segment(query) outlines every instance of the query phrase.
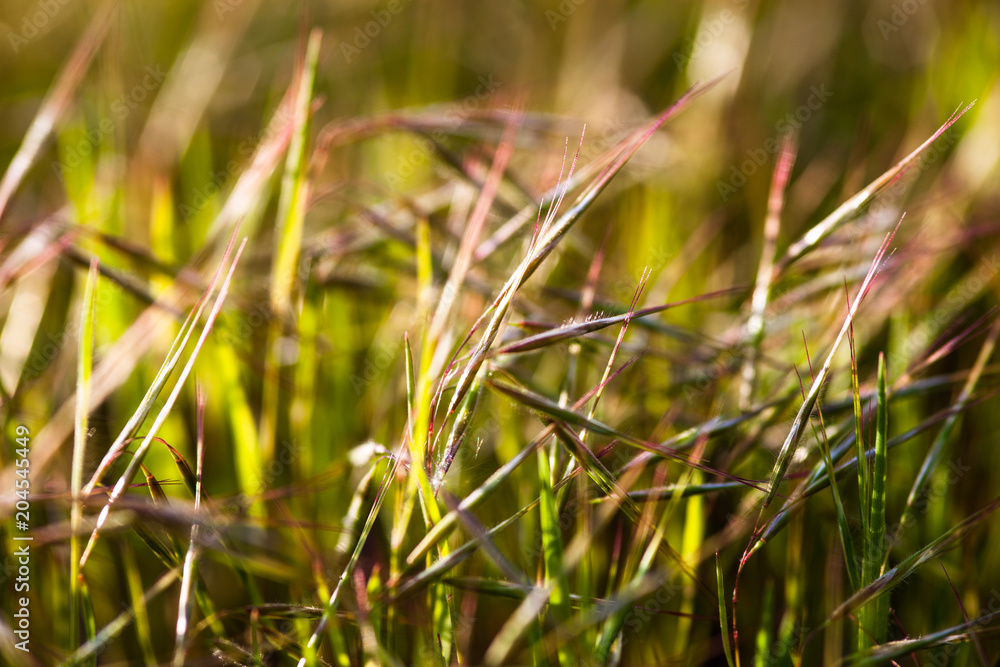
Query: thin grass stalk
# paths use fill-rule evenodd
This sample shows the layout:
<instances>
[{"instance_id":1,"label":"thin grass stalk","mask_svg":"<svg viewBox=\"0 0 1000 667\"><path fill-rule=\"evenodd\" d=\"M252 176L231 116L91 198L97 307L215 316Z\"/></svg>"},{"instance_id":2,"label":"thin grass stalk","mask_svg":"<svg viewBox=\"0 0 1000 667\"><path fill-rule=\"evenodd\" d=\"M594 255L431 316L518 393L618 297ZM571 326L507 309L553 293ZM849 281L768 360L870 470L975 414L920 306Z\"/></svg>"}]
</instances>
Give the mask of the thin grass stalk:
<instances>
[{"instance_id":1,"label":"thin grass stalk","mask_svg":"<svg viewBox=\"0 0 1000 667\"><path fill-rule=\"evenodd\" d=\"M115 18L119 4L118 0L109 0L101 5L88 25L51 89L43 101L39 110L25 134L21 144L0 181L0 220L17 188L41 152L47 139L55 129L70 104L71 97L80 84L88 68Z\"/></svg>"},{"instance_id":2,"label":"thin grass stalk","mask_svg":"<svg viewBox=\"0 0 1000 667\"><path fill-rule=\"evenodd\" d=\"M71 601L69 636L71 648L77 647L84 582L81 575L80 556L80 535L83 511L83 498L81 491L89 426L90 394L94 346L96 307L96 295L98 283L98 261L93 259L87 277L81 309L77 362L76 410L71 475L71 498L70 579Z\"/></svg>"},{"instance_id":3,"label":"thin grass stalk","mask_svg":"<svg viewBox=\"0 0 1000 667\"><path fill-rule=\"evenodd\" d=\"M781 217L784 201L784 192L795 162L797 147L797 137L794 132L783 137L776 166L772 178L764 224L763 241L756 282L751 301L751 311L746 328L748 351L742 367L739 400L741 409L745 411L752 405L756 379L757 362L764 333L764 316L769 299Z\"/></svg>"},{"instance_id":4,"label":"thin grass stalk","mask_svg":"<svg viewBox=\"0 0 1000 667\"><path fill-rule=\"evenodd\" d=\"M539 521L541 533L543 569L542 585L550 589L549 603L551 607L553 619L558 626L562 624L571 616L568 579L563 567L564 555L559 522L559 512L553 487L554 483L550 457L544 446L536 449L537 455L539 499ZM559 665L571 665L572 657L566 644L561 642L557 654ZM553 447L559 446L557 442L553 441Z\"/></svg>"},{"instance_id":5,"label":"thin grass stalk","mask_svg":"<svg viewBox=\"0 0 1000 667\"><path fill-rule=\"evenodd\" d=\"M851 373L854 425L855 458L857 465L857 477L860 509L859 516L862 535L868 536L869 505L871 494L869 487L871 477L868 472L869 464L865 444L863 429L863 414L857 365L857 359L854 345L853 326L850 331Z\"/></svg>"},{"instance_id":6,"label":"thin grass stalk","mask_svg":"<svg viewBox=\"0 0 1000 667\"><path fill-rule=\"evenodd\" d=\"M340 593L344 584L354 570L362 549L371 531L388 491L388 487L399 465L400 457L396 456L393 461L392 465L387 468L386 473L381 483L375 500L357 540L356 545L342 572L334 589L324 606L321 618L309 638L304 648L303 657L297 662L297 667L316 664L318 657L317 653L322 636L339 603Z\"/></svg>"},{"instance_id":7,"label":"thin grass stalk","mask_svg":"<svg viewBox=\"0 0 1000 667\"><path fill-rule=\"evenodd\" d=\"M132 608L123 611L66 659L62 664L67 666L78 665L96 655L106 647L108 643L119 635L135 618L134 604ZM149 603L159 595L167 590L180 576L180 567L170 569L159 578L143 595L142 603L143 607L148 607Z\"/></svg>"},{"instance_id":8,"label":"thin grass stalk","mask_svg":"<svg viewBox=\"0 0 1000 667\"><path fill-rule=\"evenodd\" d=\"M185 656L185 644L191 611L191 602L190 594L195 582L195 563L197 556L199 523L197 519L201 504L204 452L204 419L205 397L200 384L196 386L197 420L197 470L195 479L194 506L189 542L182 569L181 588L178 600L178 614L176 623L173 662L174 667L183 667Z\"/></svg>"},{"instance_id":9,"label":"thin grass stalk","mask_svg":"<svg viewBox=\"0 0 1000 667\"><path fill-rule=\"evenodd\" d=\"M148 615L148 611L145 605L141 574L134 550L129 542L125 541L122 546L123 568L135 622L135 632L144 663L148 667L157 667L159 663L156 657Z\"/></svg>"},{"instance_id":10,"label":"thin grass stalk","mask_svg":"<svg viewBox=\"0 0 1000 667\"><path fill-rule=\"evenodd\" d=\"M851 534L851 528L848 522L846 514L835 476L830 476L830 483L837 520L838 534L844 556L844 560L852 590L858 590L861 585L861 575L858 570L857 555ZM821 408L818 412L820 428L816 438L826 470L833 471L834 465L830 450L829 442L826 435ZM816 430L814 426L814 434Z\"/></svg>"}]
</instances>

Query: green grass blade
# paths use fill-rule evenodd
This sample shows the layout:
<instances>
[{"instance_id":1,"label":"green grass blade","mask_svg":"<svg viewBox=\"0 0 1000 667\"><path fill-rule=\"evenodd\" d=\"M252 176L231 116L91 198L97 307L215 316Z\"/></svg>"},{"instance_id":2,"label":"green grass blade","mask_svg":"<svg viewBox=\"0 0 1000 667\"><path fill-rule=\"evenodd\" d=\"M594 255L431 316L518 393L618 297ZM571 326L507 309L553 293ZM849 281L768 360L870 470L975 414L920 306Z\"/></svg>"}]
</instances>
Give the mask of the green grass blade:
<instances>
[{"instance_id":1,"label":"green grass blade","mask_svg":"<svg viewBox=\"0 0 1000 667\"><path fill-rule=\"evenodd\" d=\"M132 546L127 541L123 546L122 552L123 560L123 568L136 627L135 632L144 663L148 667L156 667L158 663L153 645L152 634L147 610L144 601L141 574Z\"/></svg>"},{"instance_id":2,"label":"green grass blade","mask_svg":"<svg viewBox=\"0 0 1000 667\"><path fill-rule=\"evenodd\" d=\"M528 445L521 449L516 456L509 460L499 468L479 487L465 497L455 511L451 511L433 526L406 558L407 564L411 566L423 559L433 547L453 529L458 520L458 511L469 511L490 497L499 487L514 471L521 464L554 432L555 426L549 426Z\"/></svg>"},{"instance_id":3,"label":"green grass blade","mask_svg":"<svg viewBox=\"0 0 1000 667\"><path fill-rule=\"evenodd\" d=\"M837 520L838 531L850 583L853 591L861 587L861 575L858 570L857 555L846 514L836 481L836 477L834 476L829 479ZM824 433L823 438L817 438L826 470L835 470L829 447ZM822 414L820 410L820 419L822 424Z\"/></svg>"},{"instance_id":4,"label":"green grass blade","mask_svg":"<svg viewBox=\"0 0 1000 667\"><path fill-rule=\"evenodd\" d=\"M863 414L853 332L853 327L850 332L851 366L851 373L854 425L855 458L857 466L857 478L860 510L859 514L861 531L863 535L867 536L871 493L869 489L870 477L868 470L869 466L863 430ZM860 585L864 585L863 581L859 580ZM861 554L862 559L865 554Z\"/></svg>"},{"instance_id":5,"label":"green grass blade","mask_svg":"<svg viewBox=\"0 0 1000 667\"><path fill-rule=\"evenodd\" d=\"M88 587L85 581L81 579L79 583L80 607L85 638L88 642L93 640L96 634L96 620L91 595ZM97 667L97 655L89 657L84 664L94 667Z\"/></svg>"},{"instance_id":6,"label":"green grass blade","mask_svg":"<svg viewBox=\"0 0 1000 667\"><path fill-rule=\"evenodd\" d=\"M307 174L309 117L322 33L318 28L310 33L303 61L298 64L292 133L282 179L275 236L277 241L269 287L272 319L268 328L267 355L264 370L263 402L258 433L262 464L268 464L273 459L278 416L279 404L280 346L276 344L284 332L285 323L291 318L291 302L301 249L305 214L310 192L310 182Z\"/></svg>"},{"instance_id":7,"label":"green grass blade","mask_svg":"<svg viewBox=\"0 0 1000 667\"><path fill-rule=\"evenodd\" d=\"M68 665L78 665L96 655L123 631L135 619L135 611L130 608L121 612L109 623L96 633L94 637L78 648L63 664ZM142 604L147 607L151 601L169 588L179 578L179 568L174 568L165 573L147 590L143 596Z\"/></svg>"},{"instance_id":8,"label":"green grass blade","mask_svg":"<svg viewBox=\"0 0 1000 667\"><path fill-rule=\"evenodd\" d=\"M883 554L886 543L885 501L887 469L887 421L886 372L884 354L879 355L877 412L876 419L876 438L873 464L871 508L862 567L862 584L867 585L883 574ZM887 634L888 616L888 595L883 595L872 604L868 604L860 610L860 624L859 645L863 647L884 642Z\"/></svg>"},{"instance_id":9,"label":"green grass blade","mask_svg":"<svg viewBox=\"0 0 1000 667\"><path fill-rule=\"evenodd\" d=\"M612 427L598 420L587 417L571 409L563 407L545 397L526 389L491 379L486 379L489 386L510 397L530 408L537 410L556 420L580 427L599 435L614 437L628 444L653 453L675 459L692 468L704 470L713 474L720 472L698 463L669 447L646 441Z\"/></svg>"},{"instance_id":10,"label":"green grass blade","mask_svg":"<svg viewBox=\"0 0 1000 667\"><path fill-rule=\"evenodd\" d=\"M773 581L768 580L765 585L759 629L757 633L754 660L754 667L771 667L773 660L772 652L773 638L774 588ZM726 623L722 624L724 634L726 631Z\"/></svg>"},{"instance_id":11,"label":"green grass blade","mask_svg":"<svg viewBox=\"0 0 1000 667\"><path fill-rule=\"evenodd\" d=\"M169 396L134 455L125 472L119 479L108 498L107 503L99 515L87 545L79 561L82 568L97 541L99 533L110 512L112 505L124 492L139 466L146 452L176 401L186 379L191 372L200 351L225 300L232 277L246 243L246 238L236 251L227 273L220 287L216 300L190 356Z\"/></svg>"},{"instance_id":12,"label":"green grass blade","mask_svg":"<svg viewBox=\"0 0 1000 667\"><path fill-rule=\"evenodd\" d=\"M464 498L457 509L449 512L429 530L407 558L406 563L411 567L426 556L430 549L447 535L458 521L457 511L469 511L491 496L500 486L533 452L557 431L554 423L546 426L529 444L522 448L488 477L483 483ZM599 391L600 385L591 388L572 408L579 409ZM610 378L615 377L631 364L626 361ZM569 480L564 477L560 484ZM394 585L394 581L389 584Z\"/></svg>"}]
</instances>

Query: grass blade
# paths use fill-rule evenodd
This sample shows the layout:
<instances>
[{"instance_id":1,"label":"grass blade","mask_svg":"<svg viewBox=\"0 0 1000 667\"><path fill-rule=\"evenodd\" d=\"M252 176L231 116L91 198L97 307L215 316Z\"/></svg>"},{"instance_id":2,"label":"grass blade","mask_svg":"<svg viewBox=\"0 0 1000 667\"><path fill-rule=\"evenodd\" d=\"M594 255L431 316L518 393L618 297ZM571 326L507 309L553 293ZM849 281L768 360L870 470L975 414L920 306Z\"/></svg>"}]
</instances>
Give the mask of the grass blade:
<instances>
[{"instance_id":1,"label":"grass blade","mask_svg":"<svg viewBox=\"0 0 1000 667\"><path fill-rule=\"evenodd\" d=\"M778 486L783 479L807 422L829 373L836 352L851 324L864 298L882 266L882 261L895 232L887 235L876 255L854 301L850 306L846 319L822 367L814 379L802 405L795 417L791 428L783 444L771 473L768 491L764 500L761 512L771 503L777 493Z\"/></svg>"},{"instance_id":2,"label":"grass blade","mask_svg":"<svg viewBox=\"0 0 1000 667\"><path fill-rule=\"evenodd\" d=\"M757 281L752 295L751 312L747 322L746 333L749 352L744 361L741 373L740 400L741 409L746 410L751 406L755 387L757 360L764 333L764 316L770 294L778 235L780 228L780 220L784 202L784 191L794 165L797 148L797 138L794 132L783 138L769 193L767 210L764 226L764 236L757 276Z\"/></svg>"},{"instance_id":3,"label":"grass blade","mask_svg":"<svg viewBox=\"0 0 1000 667\"><path fill-rule=\"evenodd\" d=\"M70 104L71 96L80 83L112 23L117 11L118 1L110 1L102 4L77 44L65 67L59 75L27 131L18 150L0 181L0 221L11 198L43 148L45 142Z\"/></svg>"},{"instance_id":4,"label":"grass blade","mask_svg":"<svg viewBox=\"0 0 1000 667\"><path fill-rule=\"evenodd\" d=\"M797 241L790 246L776 268L779 272L815 248L836 229L857 215L873 198L915 164L917 158L975 104L974 102L963 108L954 112L940 128L912 152L849 199L812 228Z\"/></svg>"},{"instance_id":5,"label":"grass blade","mask_svg":"<svg viewBox=\"0 0 1000 667\"><path fill-rule=\"evenodd\" d=\"M304 56L297 64L298 74L296 78L291 137L282 178L275 235L277 241L269 287L270 305L272 316L268 332L264 370L263 395L257 445L261 454L262 466L273 460L278 416L280 361L281 349L277 341L284 333L285 324L291 317L291 302L301 250L305 213L311 190L311 183L307 170L308 155L307 151L311 101L322 34L318 28L310 33Z\"/></svg>"},{"instance_id":6,"label":"grass blade","mask_svg":"<svg viewBox=\"0 0 1000 667\"><path fill-rule=\"evenodd\" d=\"M862 585L866 586L883 574L883 553L886 542L885 497L887 469L886 444L888 439L887 427L886 374L884 354L879 355L876 433L869 517L862 568ZM884 595L862 607L859 614L859 648L885 643L888 621L888 597Z\"/></svg>"},{"instance_id":7,"label":"grass blade","mask_svg":"<svg viewBox=\"0 0 1000 667\"><path fill-rule=\"evenodd\" d=\"M925 492L930 482L931 473L937 468L945 446L961 413L967 405L986 364L993 353L1000 331L1000 318L993 324L955 404L954 409L945 421L923 461L909 493L900 519L898 529L891 539L895 543L899 540L903 530L912 520L913 509L917 501Z\"/></svg>"},{"instance_id":8,"label":"grass blade","mask_svg":"<svg viewBox=\"0 0 1000 667\"><path fill-rule=\"evenodd\" d=\"M823 624L824 626L845 616L852 611L859 608L884 594L911 574L920 566L941 554L953 542L961 538L980 522L1000 507L1000 497L991 502L949 529L937 538L902 561L853 595L840 605Z\"/></svg>"},{"instance_id":9,"label":"grass blade","mask_svg":"<svg viewBox=\"0 0 1000 667\"><path fill-rule=\"evenodd\" d=\"M720 558L717 550L716 558L717 594L718 594L719 612L721 635L725 657L729 667L735 667L729 633L727 614L727 610L726 595Z\"/></svg>"},{"instance_id":10,"label":"grass blade","mask_svg":"<svg viewBox=\"0 0 1000 667\"><path fill-rule=\"evenodd\" d=\"M191 372L198 355L208 335L225 299L232 276L246 243L245 238L236 252L228 271L221 285L215 302L192 352L167 400L157 416L125 472L119 479L108 498L107 503L99 515L87 545L80 559L80 568L84 566L88 557L96 543L99 533L110 512L112 505L124 492L129 482L134 475L159 428L165 420L173 406L187 377Z\"/></svg>"},{"instance_id":11,"label":"grass blade","mask_svg":"<svg viewBox=\"0 0 1000 667\"><path fill-rule=\"evenodd\" d=\"M314 629L304 649L304 656L297 662L297 667L302 667L316 662L320 642L332 615L335 613L339 600L340 593L344 584L354 570L362 549L373 527L387 493L389 484L394 475L401 459L397 456L393 461L381 483L375 500L357 540L356 545L329 599L324 606L323 612L320 620Z\"/></svg>"},{"instance_id":12,"label":"grass blade","mask_svg":"<svg viewBox=\"0 0 1000 667\"><path fill-rule=\"evenodd\" d=\"M525 280L533 273L592 204L614 176L618 173L641 146L664 122L687 106L696 95L704 91L708 86L691 88L677 102L649 124L640 137L624 146L616 158L580 196L571 208L551 224L543 229L542 236L505 284L491 309L493 314L477 346L459 379L447 411L451 415L458 403L468 391L499 331L512 299ZM554 215L558 206L557 202L549 214Z\"/></svg>"},{"instance_id":13,"label":"grass blade","mask_svg":"<svg viewBox=\"0 0 1000 667\"><path fill-rule=\"evenodd\" d=\"M89 430L90 393L92 374L97 285L98 281L98 263L94 258L88 272L82 305L78 353L76 400L76 411L71 476L71 559L70 570L71 606L69 634L71 647L75 649L78 645L77 634L79 628L85 587L80 568L80 533L83 509L82 481L86 446Z\"/></svg>"}]
</instances>

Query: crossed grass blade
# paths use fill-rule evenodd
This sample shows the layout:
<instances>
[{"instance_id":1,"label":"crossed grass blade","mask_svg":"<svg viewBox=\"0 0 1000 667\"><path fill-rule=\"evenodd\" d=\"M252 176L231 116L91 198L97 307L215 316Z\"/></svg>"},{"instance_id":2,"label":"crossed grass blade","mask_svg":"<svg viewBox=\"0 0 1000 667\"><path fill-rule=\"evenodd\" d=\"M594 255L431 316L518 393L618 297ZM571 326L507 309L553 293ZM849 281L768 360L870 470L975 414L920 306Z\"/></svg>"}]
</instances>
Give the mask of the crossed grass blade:
<instances>
[{"instance_id":1,"label":"crossed grass blade","mask_svg":"<svg viewBox=\"0 0 1000 667\"><path fill-rule=\"evenodd\" d=\"M973 107L975 101L965 107L958 109L924 142L896 164L874 180L859 192L851 197L807 232L798 240L789 246L781 260L774 267L775 272L782 272L793 263L815 248L839 227L852 219L885 188L892 183L915 164L920 155L967 112Z\"/></svg>"},{"instance_id":2,"label":"crossed grass blade","mask_svg":"<svg viewBox=\"0 0 1000 667\"><path fill-rule=\"evenodd\" d=\"M529 456L555 433L556 424L547 424L532 441L490 475L482 484L464 498L457 509L464 511L470 510L487 499ZM431 548L447 536L454 527L458 518L456 511L451 511L433 526L406 558L407 566L412 567L420 560L426 556ZM587 392L572 406L578 409L597 393L601 385L596 385ZM626 362L607 378L606 383L611 381L632 364L634 359ZM569 475L559 482L560 485L568 481ZM391 581L390 586L394 585L396 581Z\"/></svg>"},{"instance_id":3,"label":"crossed grass blade","mask_svg":"<svg viewBox=\"0 0 1000 667\"><path fill-rule=\"evenodd\" d=\"M942 554L952 543L960 539L967 533L987 518L1000 507L1000 498L992 501L947 530L937 538L912 554L852 595L840 605L833 612L820 626L813 630L806 642L820 630L837 620L843 618L853 611L884 595L910 575L920 566Z\"/></svg>"},{"instance_id":4,"label":"crossed grass blade","mask_svg":"<svg viewBox=\"0 0 1000 667\"><path fill-rule=\"evenodd\" d=\"M768 490L761 508L762 513L776 496L778 487L783 479L803 433L804 429L830 371L836 352L849 329L863 300L883 265L883 259L895 234L895 230L885 237L853 302L850 306L844 323L832 346L827 358L814 379L802 405L796 415L790 430L783 444L771 473ZM897 231L902 218L896 227Z\"/></svg>"},{"instance_id":5,"label":"crossed grass blade","mask_svg":"<svg viewBox=\"0 0 1000 667\"><path fill-rule=\"evenodd\" d=\"M297 75L293 83L294 103L291 122L292 128L281 185L275 234L277 241L269 285L269 302L273 317L267 330L266 354L264 368L263 396L258 429L258 447L261 452L262 464L267 464L273 459L278 418L279 404L280 347L277 340L284 334L285 324L289 317L302 243L305 214L312 187L308 168L308 137L311 105L322 34L318 28L310 33L304 52L297 57Z\"/></svg>"},{"instance_id":6,"label":"crossed grass blade","mask_svg":"<svg viewBox=\"0 0 1000 667\"><path fill-rule=\"evenodd\" d=\"M566 341L571 340L602 329L634 319L641 318L681 306L731 295L737 292L738 288L732 288L697 296L658 306L654 306L628 313L607 317L601 317L578 323L564 325L513 342L490 352L489 357L519 354L539 350Z\"/></svg>"},{"instance_id":7,"label":"crossed grass blade","mask_svg":"<svg viewBox=\"0 0 1000 667\"><path fill-rule=\"evenodd\" d=\"M993 354L1000 331L1000 319L996 319L991 327L953 408L938 433L931 447L928 451L914 480L901 515L898 529L893 537L894 541L898 541L905 527L911 519L916 501L925 491L930 482L931 474L939 465L945 447L960 416L969 403L971 397L989 359Z\"/></svg>"},{"instance_id":8,"label":"crossed grass blade","mask_svg":"<svg viewBox=\"0 0 1000 667\"><path fill-rule=\"evenodd\" d=\"M670 118L681 111L699 94L713 84L696 86L683 95L678 101L653 121L637 139L623 145L615 160L589 185L569 210L553 221L552 225L543 229L541 237L502 288L497 298L487 311L493 313L478 344L460 377L446 412L450 416L471 385L487 355L500 329L515 294L524 282L554 249L612 179L625 165L646 140ZM558 201L551 212L558 209Z\"/></svg>"},{"instance_id":9,"label":"crossed grass blade","mask_svg":"<svg viewBox=\"0 0 1000 667\"><path fill-rule=\"evenodd\" d=\"M925 634L920 637L893 641L845 656L842 664L863 667L874 667L887 664L917 655L922 651L943 647L948 656L954 655L955 650L964 643L972 641L973 632L982 637L994 638L1000 634L1000 626L996 625L975 630L973 626L981 623L983 619L972 619L961 624Z\"/></svg>"},{"instance_id":10,"label":"crossed grass blade","mask_svg":"<svg viewBox=\"0 0 1000 667\"><path fill-rule=\"evenodd\" d=\"M323 634L336 610L344 584L353 571L365 543L372 529L387 494L389 484L395 473L401 459L396 455L379 486L378 493L364 525L358 536L356 544L330 597L325 603L321 617L303 648L303 657L297 662L298 667L316 664L318 657L318 650Z\"/></svg>"}]
</instances>

